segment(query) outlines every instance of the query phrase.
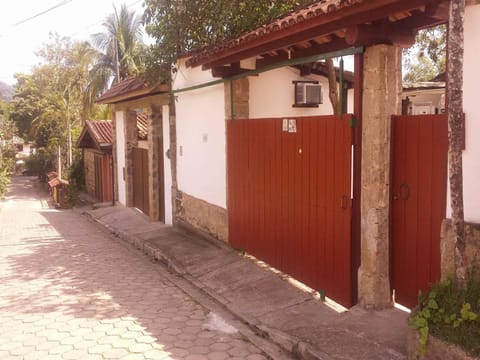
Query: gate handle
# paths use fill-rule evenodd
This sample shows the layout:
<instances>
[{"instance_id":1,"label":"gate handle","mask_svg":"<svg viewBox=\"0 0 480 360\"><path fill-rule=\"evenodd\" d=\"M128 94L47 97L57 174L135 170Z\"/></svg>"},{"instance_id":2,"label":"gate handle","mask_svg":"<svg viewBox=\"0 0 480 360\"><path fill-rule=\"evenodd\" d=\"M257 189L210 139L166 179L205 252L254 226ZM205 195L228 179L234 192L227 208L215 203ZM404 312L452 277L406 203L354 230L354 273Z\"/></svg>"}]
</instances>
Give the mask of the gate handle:
<instances>
[{"instance_id":1,"label":"gate handle","mask_svg":"<svg viewBox=\"0 0 480 360\"><path fill-rule=\"evenodd\" d=\"M401 200L408 200L408 199L410 195L410 189L407 183L405 181L401 184L400 188L400 192L399 196Z\"/></svg>"},{"instance_id":2,"label":"gate handle","mask_svg":"<svg viewBox=\"0 0 480 360\"><path fill-rule=\"evenodd\" d=\"M340 205L342 209L346 209L347 207L347 197L346 195L342 195L341 199L341 203Z\"/></svg>"}]
</instances>

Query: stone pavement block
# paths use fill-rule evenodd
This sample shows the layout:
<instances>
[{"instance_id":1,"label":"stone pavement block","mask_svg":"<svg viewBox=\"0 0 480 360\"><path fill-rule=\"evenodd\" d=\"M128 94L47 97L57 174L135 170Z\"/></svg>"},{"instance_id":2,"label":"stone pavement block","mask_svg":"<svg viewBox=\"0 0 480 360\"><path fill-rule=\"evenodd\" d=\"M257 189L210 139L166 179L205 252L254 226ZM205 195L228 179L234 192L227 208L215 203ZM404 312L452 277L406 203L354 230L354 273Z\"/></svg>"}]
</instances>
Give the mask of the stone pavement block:
<instances>
[{"instance_id":1,"label":"stone pavement block","mask_svg":"<svg viewBox=\"0 0 480 360\"><path fill-rule=\"evenodd\" d=\"M0 243L4 243L8 235L8 245L0 255L0 359L119 359L123 358L168 359L213 353L203 341L203 328L210 310L179 288L166 270L112 237L95 224L81 216L78 211L45 209L25 178L14 179L12 193L19 192L27 195L18 197L6 204L1 202L0 223L12 224L8 229L1 228ZM234 337L221 331L210 331L208 340L224 339L234 341ZM101 209L104 218L116 221L127 219L107 209ZM143 218L133 223L125 224L125 229L132 231L137 224L148 227L149 223ZM150 238L155 230L164 227L152 226L149 231L134 230L136 234ZM262 351L247 341L244 348L250 355ZM183 349L175 347L183 341Z\"/></svg>"},{"instance_id":2,"label":"stone pavement block","mask_svg":"<svg viewBox=\"0 0 480 360\"><path fill-rule=\"evenodd\" d=\"M310 359L318 358L365 359L375 358L382 353L395 358L399 354L405 355L404 335L407 315L396 310L384 316L396 324L393 327L379 320L385 313L375 312L369 319L378 319L372 322L359 320L355 308L345 313L338 313L324 305L309 293L298 289L289 284L284 276L277 272L273 272L266 266L244 258L224 245L218 246L211 242L204 241L193 234L172 231L167 228L161 229L156 234L145 228L141 233L124 235L135 238L128 241L136 244L140 242L144 252L166 264L195 287L225 306L247 324L285 349L291 351L301 358ZM396 328L396 333L384 331L385 327ZM208 338L195 339L198 344ZM142 234L149 239L143 241ZM338 350L350 346L346 351ZM370 331L371 327L378 331ZM381 335L387 333L388 337Z\"/></svg>"}]
</instances>

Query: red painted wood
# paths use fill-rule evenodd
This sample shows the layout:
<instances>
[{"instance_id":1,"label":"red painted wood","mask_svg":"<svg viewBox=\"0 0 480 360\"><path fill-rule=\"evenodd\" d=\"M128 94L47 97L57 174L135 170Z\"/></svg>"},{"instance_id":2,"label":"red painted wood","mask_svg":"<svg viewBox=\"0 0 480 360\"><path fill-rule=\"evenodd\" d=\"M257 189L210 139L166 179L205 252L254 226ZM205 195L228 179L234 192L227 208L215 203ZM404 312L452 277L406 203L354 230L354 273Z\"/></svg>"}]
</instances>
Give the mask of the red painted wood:
<instances>
[{"instance_id":1,"label":"red painted wood","mask_svg":"<svg viewBox=\"0 0 480 360\"><path fill-rule=\"evenodd\" d=\"M234 247L243 249L316 289L325 291L326 295L347 306L352 306L351 261L351 220L350 185L352 132L349 123L349 117L322 116L297 118L297 133L282 132L282 119L227 120L229 240ZM343 194L347 197L344 208L340 207Z\"/></svg>"},{"instance_id":2,"label":"red painted wood","mask_svg":"<svg viewBox=\"0 0 480 360\"><path fill-rule=\"evenodd\" d=\"M112 156L107 154L103 155L102 170L102 188L103 186L102 193L102 202L108 202L112 200L113 196L112 172Z\"/></svg>"},{"instance_id":3,"label":"red painted wood","mask_svg":"<svg viewBox=\"0 0 480 360\"><path fill-rule=\"evenodd\" d=\"M148 152L146 149L138 148L132 148L132 156L133 174L132 178L133 184L133 203L134 207L149 215L149 201L148 178Z\"/></svg>"},{"instance_id":4,"label":"red painted wood","mask_svg":"<svg viewBox=\"0 0 480 360\"><path fill-rule=\"evenodd\" d=\"M440 279L440 227L446 211L447 165L448 138L447 119L446 115L422 115L418 116L393 116L392 198L391 203L392 224L391 228L392 246L392 286L395 290L396 301L408 307L414 307L417 303L418 291L427 291L431 284Z\"/></svg>"}]
</instances>

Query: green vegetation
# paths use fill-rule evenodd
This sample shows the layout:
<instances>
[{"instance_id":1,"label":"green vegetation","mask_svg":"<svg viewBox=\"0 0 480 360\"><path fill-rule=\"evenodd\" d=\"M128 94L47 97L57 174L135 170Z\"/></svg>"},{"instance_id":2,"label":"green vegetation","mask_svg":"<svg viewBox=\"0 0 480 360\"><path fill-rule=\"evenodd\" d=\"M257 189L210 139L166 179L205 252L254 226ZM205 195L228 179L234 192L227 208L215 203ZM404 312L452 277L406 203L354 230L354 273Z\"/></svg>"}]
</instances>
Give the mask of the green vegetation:
<instances>
[{"instance_id":1,"label":"green vegetation","mask_svg":"<svg viewBox=\"0 0 480 360\"><path fill-rule=\"evenodd\" d=\"M39 174L41 180L45 180L47 172L61 168L64 175L72 165L75 169L81 161L81 153L74 147L86 119L104 119L109 110L104 106L93 103L99 96L112 85L112 81L120 80L143 71L143 58L146 47L142 42L142 26L141 19L123 5L118 13L116 9L103 21L104 32L92 35L92 42L79 42L53 33L48 43L38 50L39 64L32 69L31 74L16 74L17 83L14 87L13 99L8 106L9 112L8 119L16 125L20 137L35 144L38 153L27 160L26 168ZM78 190L82 178L74 181ZM74 169L70 173L78 175L78 171Z\"/></svg>"},{"instance_id":2,"label":"green vegetation","mask_svg":"<svg viewBox=\"0 0 480 360\"><path fill-rule=\"evenodd\" d=\"M264 24L292 10L296 7L310 3L312 0L273 0L265 1L249 0L245 1L231 0L204 0L200 1L182 0L145 0L145 7L144 22L146 26L146 31L155 41L151 47L146 60L147 78L152 82L169 79L171 67L174 64L178 56L192 50L237 36L243 32Z\"/></svg>"},{"instance_id":3,"label":"green vegetation","mask_svg":"<svg viewBox=\"0 0 480 360\"><path fill-rule=\"evenodd\" d=\"M428 336L431 334L449 343L458 345L475 356L480 356L480 321L479 317L480 309L480 277L477 271L472 271L469 275L468 282L466 288L462 288L455 280L449 279L438 283L426 294L419 295L419 308L410 318L410 325L419 331L420 335L419 347L421 351L425 352Z\"/></svg>"},{"instance_id":4,"label":"green vegetation","mask_svg":"<svg viewBox=\"0 0 480 360\"><path fill-rule=\"evenodd\" d=\"M404 61L403 68L404 73L403 80L408 83L414 82L429 81L446 71L446 25L441 25L436 27L420 30L417 35L415 45L408 49L404 49L403 54Z\"/></svg>"},{"instance_id":5,"label":"green vegetation","mask_svg":"<svg viewBox=\"0 0 480 360\"><path fill-rule=\"evenodd\" d=\"M13 142L13 138L15 131L15 127L12 121L9 120L9 110L7 104L0 100L0 198L2 198L5 194L10 181L10 174L14 171L15 161L15 148Z\"/></svg>"}]
</instances>

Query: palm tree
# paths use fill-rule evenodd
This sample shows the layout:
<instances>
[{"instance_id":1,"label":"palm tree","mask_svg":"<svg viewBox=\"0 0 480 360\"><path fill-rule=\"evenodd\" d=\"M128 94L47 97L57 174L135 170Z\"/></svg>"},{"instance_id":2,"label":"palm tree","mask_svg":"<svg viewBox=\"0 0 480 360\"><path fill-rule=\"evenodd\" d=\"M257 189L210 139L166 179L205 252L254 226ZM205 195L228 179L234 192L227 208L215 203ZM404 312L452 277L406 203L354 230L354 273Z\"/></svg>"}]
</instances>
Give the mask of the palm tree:
<instances>
[{"instance_id":1,"label":"palm tree","mask_svg":"<svg viewBox=\"0 0 480 360\"><path fill-rule=\"evenodd\" d=\"M136 15L134 11L129 11L126 5L122 5L119 13L114 6L114 13L107 16L103 24L105 32L99 33L92 35L93 46L97 49L97 55L93 66L90 72L91 76L91 80L89 86L89 90L94 96L99 94L110 86L112 82L118 82L132 75L137 75L143 71L144 55L146 47L142 41L143 33L142 21L141 17Z\"/></svg>"}]
</instances>

